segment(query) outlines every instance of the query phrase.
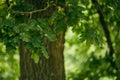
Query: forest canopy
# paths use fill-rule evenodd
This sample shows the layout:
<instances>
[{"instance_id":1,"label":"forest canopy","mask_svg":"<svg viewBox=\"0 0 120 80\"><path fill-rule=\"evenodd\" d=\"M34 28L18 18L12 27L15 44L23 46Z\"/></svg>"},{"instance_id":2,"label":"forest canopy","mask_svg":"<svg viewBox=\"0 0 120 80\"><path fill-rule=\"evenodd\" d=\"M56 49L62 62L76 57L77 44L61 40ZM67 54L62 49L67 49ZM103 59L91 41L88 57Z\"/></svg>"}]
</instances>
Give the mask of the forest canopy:
<instances>
[{"instance_id":1,"label":"forest canopy","mask_svg":"<svg viewBox=\"0 0 120 80\"><path fill-rule=\"evenodd\" d=\"M21 41L24 42L24 46L32 53L31 59L32 58L36 64L39 62L39 56L44 56L44 58L49 59L49 55L46 48L46 44L44 44L44 43L46 39L52 42L58 40L58 35L66 33L65 40L65 44L64 54L65 58L66 78L68 80L102 80L104 76L105 77L106 77L110 80L120 80L120 44L120 8L120 1L118 0L86 0L88 1L82 0L68 0L56 2L55 1L47 0L44 5L41 3L42 7L40 8L39 8L32 4L28 4L26 0L0 0L0 53L1 51L0 58L0 69L0 80L15 80L19 75L18 51L19 47ZM8 64L13 66L9 67Z\"/></svg>"}]
</instances>

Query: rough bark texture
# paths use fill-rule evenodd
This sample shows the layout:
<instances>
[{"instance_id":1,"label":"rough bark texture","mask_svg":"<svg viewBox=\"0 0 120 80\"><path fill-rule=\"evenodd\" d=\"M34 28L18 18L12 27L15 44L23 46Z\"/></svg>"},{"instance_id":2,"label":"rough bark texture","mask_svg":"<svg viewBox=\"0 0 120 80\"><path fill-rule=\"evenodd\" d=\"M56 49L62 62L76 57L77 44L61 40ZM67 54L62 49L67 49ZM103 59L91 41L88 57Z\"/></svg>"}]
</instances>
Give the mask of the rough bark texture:
<instances>
[{"instance_id":1,"label":"rough bark texture","mask_svg":"<svg viewBox=\"0 0 120 80\"><path fill-rule=\"evenodd\" d=\"M47 44L47 48L49 55L49 59L45 59L44 57L40 57L40 62L39 60L38 64L34 63L34 62L31 58L31 54L28 50L24 48L24 44L22 43L21 42L20 49L20 71L21 73L20 80L65 80L64 71L64 61L63 52L64 44L63 46L64 42L64 35L60 35L57 41L53 42L48 41L46 42Z\"/></svg>"},{"instance_id":2,"label":"rough bark texture","mask_svg":"<svg viewBox=\"0 0 120 80\"><path fill-rule=\"evenodd\" d=\"M64 67L64 58L63 54L64 44L64 34L61 34L59 35L57 40L53 42L50 41L45 39L44 42L47 47L47 50L49 55L49 59L45 59L45 57L40 57L40 59L38 63L37 64L35 63L34 62L31 58L31 52L24 47L24 43L22 42L21 41L19 49L20 51L20 74L21 72L20 79L18 80L65 80ZM43 7L47 5L44 5L47 0L26 0L27 3L35 4L37 7L35 8L45 8ZM42 17L49 17L51 15L55 8L52 8L47 11L39 14L39 13L33 15L34 18L39 17L37 16Z\"/></svg>"}]
</instances>

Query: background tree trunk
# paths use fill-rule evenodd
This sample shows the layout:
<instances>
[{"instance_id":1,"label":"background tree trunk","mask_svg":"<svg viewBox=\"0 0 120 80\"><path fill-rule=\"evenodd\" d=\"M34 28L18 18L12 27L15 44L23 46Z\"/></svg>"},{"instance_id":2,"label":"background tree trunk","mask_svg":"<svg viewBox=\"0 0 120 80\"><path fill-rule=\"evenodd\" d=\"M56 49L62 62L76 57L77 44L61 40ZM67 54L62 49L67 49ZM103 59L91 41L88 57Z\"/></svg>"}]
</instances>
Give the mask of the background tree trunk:
<instances>
[{"instance_id":1,"label":"background tree trunk","mask_svg":"<svg viewBox=\"0 0 120 80\"><path fill-rule=\"evenodd\" d=\"M58 39L56 41L52 42L48 40L45 40L44 42L47 47L48 55L49 53L49 59L46 59L46 58L42 56L37 64L35 63L34 62L31 58L31 52L24 47L24 42L21 42L19 47L20 55L20 79L18 80L65 80L64 65L64 58L63 54L64 44L64 34L60 34L58 37ZM36 8L40 9L45 7L46 5L44 4L48 1L46 0L26 0L27 3L29 3L33 4L37 6ZM32 16L35 18L38 17L47 17L51 16L51 15L53 12L55 8L53 8L55 7L51 8L43 13L38 13Z\"/></svg>"}]
</instances>

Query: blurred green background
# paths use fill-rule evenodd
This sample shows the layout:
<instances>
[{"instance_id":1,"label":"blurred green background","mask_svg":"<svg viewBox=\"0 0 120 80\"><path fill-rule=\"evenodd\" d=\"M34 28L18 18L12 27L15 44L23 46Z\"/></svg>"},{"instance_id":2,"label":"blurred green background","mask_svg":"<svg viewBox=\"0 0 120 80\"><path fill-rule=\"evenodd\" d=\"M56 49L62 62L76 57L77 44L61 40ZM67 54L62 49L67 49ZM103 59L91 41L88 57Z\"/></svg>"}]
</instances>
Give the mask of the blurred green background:
<instances>
[{"instance_id":1,"label":"blurred green background","mask_svg":"<svg viewBox=\"0 0 120 80\"><path fill-rule=\"evenodd\" d=\"M0 80L18 80L19 72L19 57L17 49L15 52L7 53L6 54L5 45L2 43L0 43Z\"/></svg>"},{"instance_id":2,"label":"blurred green background","mask_svg":"<svg viewBox=\"0 0 120 80\"><path fill-rule=\"evenodd\" d=\"M64 55L65 55L65 60L66 76L67 80L115 80L116 78L115 73L116 75L116 69L115 71L114 66L112 66L110 65L109 56L107 53L108 51L107 44L103 43L101 46L97 46L93 44L89 45L86 41L81 42L78 35L72 32L71 29L68 29L68 32L66 34L66 38L65 36L66 39Z\"/></svg>"}]
</instances>

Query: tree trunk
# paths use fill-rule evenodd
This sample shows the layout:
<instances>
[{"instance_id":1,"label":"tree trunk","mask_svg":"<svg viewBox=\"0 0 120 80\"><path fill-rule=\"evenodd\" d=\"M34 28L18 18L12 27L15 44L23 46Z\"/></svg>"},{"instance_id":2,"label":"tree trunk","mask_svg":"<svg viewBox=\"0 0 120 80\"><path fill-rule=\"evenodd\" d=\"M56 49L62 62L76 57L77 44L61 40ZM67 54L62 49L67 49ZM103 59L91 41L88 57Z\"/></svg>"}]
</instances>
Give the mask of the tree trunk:
<instances>
[{"instance_id":1,"label":"tree trunk","mask_svg":"<svg viewBox=\"0 0 120 80\"><path fill-rule=\"evenodd\" d=\"M20 79L18 80L65 80L64 65L64 58L63 54L64 44L64 33L59 35L57 40L53 42L49 41L50 40L45 40L44 43L46 44L48 53L49 55L49 59L47 59L44 57L40 57L40 59L38 63L36 64L31 58L31 52L24 47L24 42L21 42L19 47L20 55ZM45 6L44 3L48 0L26 0L27 3L31 3L36 5L39 9L44 7ZM54 10L55 9L50 9L47 11L51 13L42 13L33 15L34 18L38 16L38 14L40 18L41 17L40 15L44 14L44 17L47 17L51 15Z\"/></svg>"}]
</instances>

